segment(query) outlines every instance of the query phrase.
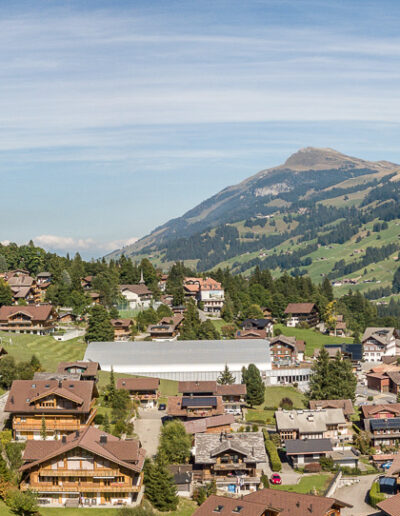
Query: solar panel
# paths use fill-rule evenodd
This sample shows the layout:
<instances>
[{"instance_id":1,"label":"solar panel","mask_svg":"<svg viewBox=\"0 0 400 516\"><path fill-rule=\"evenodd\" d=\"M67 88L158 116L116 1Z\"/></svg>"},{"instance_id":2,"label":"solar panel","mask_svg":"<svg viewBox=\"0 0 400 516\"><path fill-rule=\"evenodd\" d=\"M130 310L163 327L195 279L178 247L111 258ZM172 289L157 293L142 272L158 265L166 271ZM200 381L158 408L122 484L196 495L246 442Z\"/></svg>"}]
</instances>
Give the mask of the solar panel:
<instances>
[{"instance_id":1,"label":"solar panel","mask_svg":"<svg viewBox=\"0 0 400 516\"><path fill-rule=\"evenodd\" d=\"M215 397L209 397L204 396L200 397L183 397L182 402L182 408L191 407L202 407L209 406L216 407L217 405L217 398Z\"/></svg>"},{"instance_id":2,"label":"solar panel","mask_svg":"<svg viewBox=\"0 0 400 516\"><path fill-rule=\"evenodd\" d=\"M372 419L370 422L370 426L373 431L377 430L394 429L400 429L400 418L389 418L387 419Z\"/></svg>"}]
</instances>

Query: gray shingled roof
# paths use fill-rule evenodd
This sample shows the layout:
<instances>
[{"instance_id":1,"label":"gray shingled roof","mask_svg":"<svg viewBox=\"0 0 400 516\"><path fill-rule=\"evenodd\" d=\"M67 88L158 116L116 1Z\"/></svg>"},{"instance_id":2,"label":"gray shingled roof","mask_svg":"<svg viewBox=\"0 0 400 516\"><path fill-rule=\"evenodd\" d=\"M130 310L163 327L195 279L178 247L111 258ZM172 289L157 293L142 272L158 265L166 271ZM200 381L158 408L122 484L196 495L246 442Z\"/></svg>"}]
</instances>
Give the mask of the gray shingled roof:
<instances>
[{"instance_id":1,"label":"gray shingled roof","mask_svg":"<svg viewBox=\"0 0 400 516\"><path fill-rule=\"evenodd\" d=\"M320 439L303 439L285 440L285 446L287 455L292 455L312 453L332 452L332 445L331 440L326 438Z\"/></svg>"},{"instance_id":2,"label":"gray shingled roof","mask_svg":"<svg viewBox=\"0 0 400 516\"><path fill-rule=\"evenodd\" d=\"M245 453L249 459L254 458L255 463L262 463L267 462L264 440L262 433L256 432L248 432L248 433L214 434L196 434L195 439L195 464L212 464L216 462L216 458L212 457L217 453L221 453L226 450L231 449L240 453Z\"/></svg>"}]
</instances>

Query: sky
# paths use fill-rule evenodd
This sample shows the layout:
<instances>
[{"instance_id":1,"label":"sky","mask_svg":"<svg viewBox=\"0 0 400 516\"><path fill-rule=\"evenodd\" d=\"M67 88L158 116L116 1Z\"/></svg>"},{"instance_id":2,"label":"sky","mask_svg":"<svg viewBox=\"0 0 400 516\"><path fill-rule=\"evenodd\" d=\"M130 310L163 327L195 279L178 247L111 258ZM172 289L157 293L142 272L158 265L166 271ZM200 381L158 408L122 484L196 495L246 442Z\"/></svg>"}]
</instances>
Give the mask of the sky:
<instances>
[{"instance_id":1,"label":"sky","mask_svg":"<svg viewBox=\"0 0 400 516\"><path fill-rule=\"evenodd\" d=\"M60 253L79 251L85 258L96 257L134 241L170 219L179 216L218 191L262 170L279 164L302 146L328 147L365 159L400 162L400 34L398 30L400 2L385 0L195 0L34 1L0 0L0 169L2 192L0 207L0 241L23 243L33 239L36 244Z\"/></svg>"}]
</instances>

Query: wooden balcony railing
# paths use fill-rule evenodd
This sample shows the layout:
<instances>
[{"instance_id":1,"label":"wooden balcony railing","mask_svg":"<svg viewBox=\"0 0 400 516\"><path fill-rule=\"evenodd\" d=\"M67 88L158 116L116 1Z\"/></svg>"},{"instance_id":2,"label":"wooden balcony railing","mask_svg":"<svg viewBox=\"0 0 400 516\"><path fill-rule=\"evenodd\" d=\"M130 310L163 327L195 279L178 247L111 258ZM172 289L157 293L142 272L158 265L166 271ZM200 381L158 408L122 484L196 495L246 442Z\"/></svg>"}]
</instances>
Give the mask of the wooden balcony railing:
<instances>
[{"instance_id":1,"label":"wooden balcony railing","mask_svg":"<svg viewBox=\"0 0 400 516\"><path fill-rule=\"evenodd\" d=\"M59 469L55 470L51 469L43 469L39 472L39 476L44 477L114 477L121 476L121 472L117 470L97 469L87 469L83 470L79 469L78 470L64 469Z\"/></svg>"},{"instance_id":2,"label":"wooden balcony railing","mask_svg":"<svg viewBox=\"0 0 400 516\"><path fill-rule=\"evenodd\" d=\"M113 486L102 486L98 483L87 484L85 485L80 485L77 483L64 483L61 485L55 485L51 483L39 482L41 483L21 483L20 488L22 491L29 490L35 491L39 493L44 492L68 492L75 493L90 492L111 493L134 492L139 492L143 485L136 486L125 484L120 484Z\"/></svg>"}]
</instances>

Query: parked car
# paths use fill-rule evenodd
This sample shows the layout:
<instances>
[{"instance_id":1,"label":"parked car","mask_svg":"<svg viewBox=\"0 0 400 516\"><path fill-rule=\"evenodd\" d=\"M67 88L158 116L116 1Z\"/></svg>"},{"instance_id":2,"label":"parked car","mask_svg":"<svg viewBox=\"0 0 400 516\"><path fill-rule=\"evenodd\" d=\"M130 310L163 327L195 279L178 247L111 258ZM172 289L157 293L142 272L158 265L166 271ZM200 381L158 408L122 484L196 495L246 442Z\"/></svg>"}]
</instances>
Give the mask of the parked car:
<instances>
[{"instance_id":1,"label":"parked car","mask_svg":"<svg viewBox=\"0 0 400 516\"><path fill-rule=\"evenodd\" d=\"M270 479L270 480L272 484L278 485L282 484L282 480L279 474L273 473Z\"/></svg>"},{"instance_id":2,"label":"parked car","mask_svg":"<svg viewBox=\"0 0 400 516\"><path fill-rule=\"evenodd\" d=\"M238 408L235 409L231 408L227 408L225 411L225 413L240 416L241 414L241 410Z\"/></svg>"},{"instance_id":3,"label":"parked car","mask_svg":"<svg viewBox=\"0 0 400 516\"><path fill-rule=\"evenodd\" d=\"M160 405L159 403L158 409L159 411L163 411L166 410L166 404L162 403Z\"/></svg>"}]
</instances>

